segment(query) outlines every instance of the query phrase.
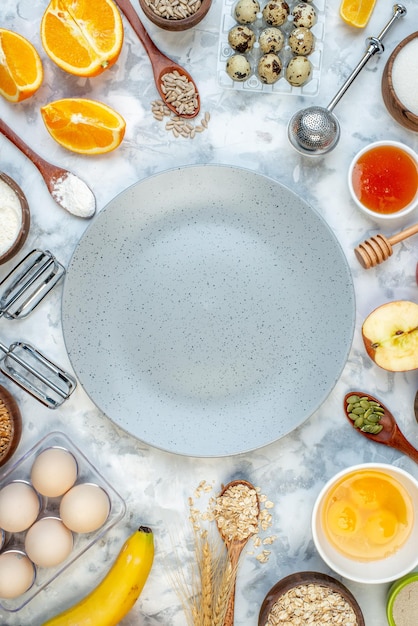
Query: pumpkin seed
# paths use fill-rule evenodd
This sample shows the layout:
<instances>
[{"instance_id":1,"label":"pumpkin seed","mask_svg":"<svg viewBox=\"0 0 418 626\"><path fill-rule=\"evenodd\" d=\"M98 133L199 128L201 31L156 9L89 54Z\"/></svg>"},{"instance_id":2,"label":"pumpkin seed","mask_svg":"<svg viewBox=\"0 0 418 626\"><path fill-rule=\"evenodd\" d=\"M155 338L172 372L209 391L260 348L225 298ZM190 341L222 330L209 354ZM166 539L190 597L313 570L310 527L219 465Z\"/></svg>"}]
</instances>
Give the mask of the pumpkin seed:
<instances>
[{"instance_id":1,"label":"pumpkin seed","mask_svg":"<svg viewBox=\"0 0 418 626\"><path fill-rule=\"evenodd\" d=\"M385 411L377 401L371 400L366 396L360 396L353 394L347 398L347 413L349 417L353 422L354 427L370 434L378 434L384 427L379 423Z\"/></svg>"}]
</instances>

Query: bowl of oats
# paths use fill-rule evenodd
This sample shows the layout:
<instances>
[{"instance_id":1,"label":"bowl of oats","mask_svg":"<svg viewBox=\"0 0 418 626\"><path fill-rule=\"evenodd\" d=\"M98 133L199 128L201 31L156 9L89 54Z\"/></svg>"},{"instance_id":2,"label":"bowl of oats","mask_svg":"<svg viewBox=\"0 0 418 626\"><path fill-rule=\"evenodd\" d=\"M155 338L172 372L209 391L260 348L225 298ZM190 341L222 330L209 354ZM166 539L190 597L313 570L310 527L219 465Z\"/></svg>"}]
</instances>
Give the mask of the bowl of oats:
<instances>
[{"instance_id":1,"label":"bowl of oats","mask_svg":"<svg viewBox=\"0 0 418 626\"><path fill-rule=\"evenodd\" d=\"M211 6L212 0L172 0L139 0L139 4L146 17L157 26L165 30L172 31L183 31L194 27L206 16Z\"/></svg>"},{"instance_id":2,"label":"bowl of oats","mask_svg":"<svg viewBox=\"0 0 418 626\"><path fill-rule=\"evenodd\" d=\"M312 571L304 571L291 574L277 582L268 592L260 608L258 626L277 626L285 624L290 626L300 624L301 610L306 624L329 624L347 626L365 626L364 616L353 594L338 580L328 575Z\"/></svg>"}]
</instances>

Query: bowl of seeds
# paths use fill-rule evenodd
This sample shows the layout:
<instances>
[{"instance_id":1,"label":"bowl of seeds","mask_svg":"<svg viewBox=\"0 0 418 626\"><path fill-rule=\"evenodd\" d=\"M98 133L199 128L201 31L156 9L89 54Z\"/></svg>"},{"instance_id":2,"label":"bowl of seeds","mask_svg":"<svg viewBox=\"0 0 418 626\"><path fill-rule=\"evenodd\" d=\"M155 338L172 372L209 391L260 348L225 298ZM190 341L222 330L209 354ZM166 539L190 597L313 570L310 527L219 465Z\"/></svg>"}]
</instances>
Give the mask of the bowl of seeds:
<instances>
[{"instance_id":1,"label":"bowl of seeds","mask_svg":"<svg viewBox=\"0 0 418 626\"><path fill-rule=\"evenodd\" d=\"M277 626L284 624L291 626L301 624L325 624L347 626L365 626L365 620L359 605L350 591L342 583L330 576L319 572L305 571L291 574L277 582L268 592L260 608L258 626Z\"/></svg>"},{"instance_id":2,"label":"bowl of seeds","mask_svg":"<svg viewBox=\"0 0 418 626\"><path fill-rule=\"evenodd\" d=\"M172 31L183 31L194 27L206 16L211 6L212 0L139 0L139 4L146 17L157 26L165 30Z\"/></svg>"},{"instance_id":3,"label":"bowl of seeds","mask_svg":"<svg viewBox=\"0 0 418 626\"><path fill-rule=\"evenodd\" d=\"M0 466L4 465L13 455L20 441L22 426L22 422L20 410L16 401L7 389L0 385Z\"/></svg>"}]
</instances>

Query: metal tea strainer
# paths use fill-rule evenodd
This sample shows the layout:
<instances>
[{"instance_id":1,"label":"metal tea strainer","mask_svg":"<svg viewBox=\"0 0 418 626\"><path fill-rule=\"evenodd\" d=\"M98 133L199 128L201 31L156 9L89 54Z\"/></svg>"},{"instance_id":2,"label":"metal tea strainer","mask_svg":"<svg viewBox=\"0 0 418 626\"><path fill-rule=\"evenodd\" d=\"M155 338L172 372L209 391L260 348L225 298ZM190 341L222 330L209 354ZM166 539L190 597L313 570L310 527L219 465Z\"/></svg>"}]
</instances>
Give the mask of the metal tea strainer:
<instances>
[{"instance_id":1,"label":"metal tea strainer","mask_svg":"<svg viewBox=\"0 0 418 626\"><path fill-rule=\"evenodd\" d=\"M289 122L288 135L290 142L294 148L303 154L315 156L324 154L331 151L337 145L340 135L340 128L339 123L332 111L365 65L374 54L381 54L384 50L382 40L396 20L408 12L402 4L394 4L393 9L393 15L389 22L377 37L368 37L366 42L368 46L364 56L327 107L313 106L302 110L296 113Z\"/></svg>"}]
</instances>

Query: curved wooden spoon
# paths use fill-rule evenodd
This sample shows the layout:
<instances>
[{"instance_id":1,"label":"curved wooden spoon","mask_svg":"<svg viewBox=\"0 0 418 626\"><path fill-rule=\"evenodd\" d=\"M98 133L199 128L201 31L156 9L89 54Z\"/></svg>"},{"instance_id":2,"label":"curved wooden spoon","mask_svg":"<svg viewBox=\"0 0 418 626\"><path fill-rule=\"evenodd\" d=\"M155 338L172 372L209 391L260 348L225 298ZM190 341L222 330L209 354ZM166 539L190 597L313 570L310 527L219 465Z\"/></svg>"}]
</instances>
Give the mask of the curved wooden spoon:
<instances>
[{"instance_id":1,"label":"curved wooden spoon","mask_svg":"<svg viewBox=\"0 0 418 626\"><path fill-rule=\"evenodd\" d=\"M398 450L406 455L414 461L418 463L418 451L405 437L401 431L392 413L383 405L381 401L366 393L356 391L352 391L344 396L344 412L348 421L360 434L377 443L383 444ZM371 434L354 427L353 422L349 417L347 411L347 398L352 395L357 395L361 397L366 397L371 400L377 402L384 409L384 413L379 423L382 425L383 429L377 434Z\"/></svg>"},{"instance_id":2,"label":"curved wooden spoon","mask_svg":"<svg viewBox=\"0 0 418 626\"><path fill-rule=\"evenodd\" d=\"M162 79L164 75L175 71L184 76L194 85L197 97L197 105L192 114L182 114L181 117L188 118L194 118L200 112L200 99L197 87L191 75L181 66L176 63L160 51L148 34L137 13L131 4L129 0L115 0L115 2L129 22L131 26L143 45L150 59L154 76L156 86L161 98L169 109L178 115L178 111L172 103L168 101L162 89Z\"/></svg>"},{"instance_id":3,"label":"curved wooden spoon","mask_svg":"<svg viewBox=\"0 0 418 626\"><path fill-rule=\"evenodd\" d=\"M232 540L224 535L222 530L218 525L218 529L225 544L228 552L234 579L229 598L224 621L223 626L233 626L234 622L235 596L236 579L238 563L241 554L248 541L253 534L253 532L243 539L232 539ZM228 489L237 485L243 485L255 491L254 485L244 480L234 480L224 486L218 497L222 497ZM259 501L257 496L258 510L259 508Z\"/></svg>"},{"instance_id":4,"label":"curved wooden spoon","mask_svg":"<svg viewBox=\"0 0 418 626\"><path fill-rule=\"evenodd\" d=\"M41 174L51 195L57 204L72 214L78 217L89 218L94 215L96 208L96 201L93 193L86 183L76 176L67 170L52 164L41 157L24 142L4 121L0 119L0 132L18 148L24 155L30 159L37 168ZM86 209L80 209L79 202L73 201L62 194L62 183L68 178L72 181L77 181L77 185L85 201Z\"/></svg>"}]
</instances>

